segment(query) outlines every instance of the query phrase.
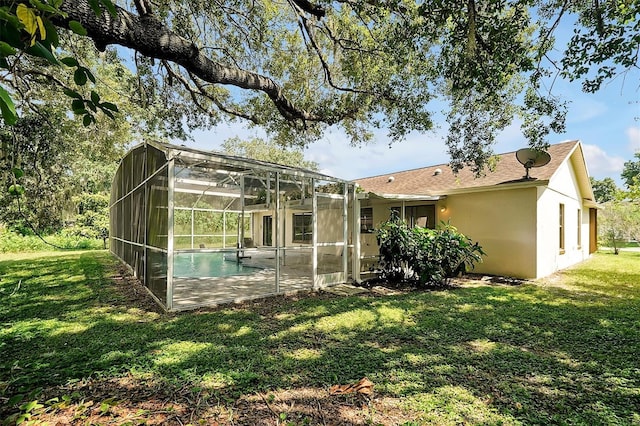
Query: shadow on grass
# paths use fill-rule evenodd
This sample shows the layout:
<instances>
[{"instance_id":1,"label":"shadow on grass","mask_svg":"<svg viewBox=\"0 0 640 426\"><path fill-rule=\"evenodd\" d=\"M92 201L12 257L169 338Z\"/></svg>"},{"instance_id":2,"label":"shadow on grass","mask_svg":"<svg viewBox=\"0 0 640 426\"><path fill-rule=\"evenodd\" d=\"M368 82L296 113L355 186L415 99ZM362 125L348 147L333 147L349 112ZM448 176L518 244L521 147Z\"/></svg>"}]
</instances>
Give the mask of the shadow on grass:
<instances>
[{"instance_id":1,"label":"shadow on grass","mask_svg":"<svg viewBox=\"0 0 640 426\"><path fill-rule=\"evenodd\" d=\"M393 296L278 298L270 301L171 315L143 309L130 303L108 278L115 262L106 254L91 253L78 256L63 256L0 263L2 299L0 345L0 379L3 399L38 387L49 388L50 395L73 388L73 384L94 380L109 382L111 393L147 395L146 382L160 383L168 399L172 389L186 388L206 391L213 400L232 405L240 399L258 412L268 405L264 401L247 399L245 395L308 387L327 389L330 385L350 383L367 375L376 385L377 394L400 399L424 422L525 423L629 424L639 421L640 375L636 354L640 353L640 270L629 268L614 271L594 261L566 272L561 285L479 286L424 293L417 292ZM122 378L134 379L135 384L117 389Z\"/></svg>"}]
</instances>

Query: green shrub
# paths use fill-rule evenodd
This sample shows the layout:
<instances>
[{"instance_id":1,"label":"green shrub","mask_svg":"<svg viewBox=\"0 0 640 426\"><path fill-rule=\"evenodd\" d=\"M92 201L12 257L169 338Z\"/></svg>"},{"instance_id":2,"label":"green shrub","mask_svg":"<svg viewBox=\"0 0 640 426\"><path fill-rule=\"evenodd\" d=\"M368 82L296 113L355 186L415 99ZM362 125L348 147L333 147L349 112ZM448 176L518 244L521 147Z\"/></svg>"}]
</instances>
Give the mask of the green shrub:
<instances>
[{"instance_id":1,"label":"green shrub","mask_svg":"<svg viewBox=\"0 0 640 426\"><path fill-rule=\"evenodd\" d=\"M30 252L44 251L63 250L98 249L103 249L103 241L93 238L88 238L75 235L71 235L64 231L54 234L43 236L43 239L35 235L21 235L13 231L0 227L0 252L5 253Z\"/></svg>"},{"instance_id":2,"label":"green shrub","mask_svg":"<svg viewBox=\"0 0 640 426\"><path fill-rule=\"evenodd\" d=\"M475 264L482 261L482 256L485 254L480 245L461 233L453 226L448 223L443 223L436 229L429 229L417 227L412 229L412 234L416 242L417 254L413 267L421 284L431 284L435 285L448 284L449 280L474 268Z\"/></svg>"},{"instance_id":3,"label":"green shrub","mask_svg":"<svg viewBox=\"0 0 640 426\"><path fill-rule=\"evenodd\" d=\"M390 219L382 223L379 229L375 230L377 240L379 248L381 277L393 282L406 281L414 279L415 273L411 266L417 256L416 243L411 230L403 220L401 220L397 211L391 209Z\"/></svg>"},{"instance_id":4,"label":"green shrub","mask_svg":"<svg viewBox=\"0 0 640 426\"><path fill-rule=\"evenodd\" d=\"M381 224L380 228L376 230L377 241L380 248L380 265L382 278L394 282L413 281L423 286L436 286L447 284L451 278L474 268L475 264L482 261L483 251L480 245L461 233L453 226L444 222L436 229L428 229L419 227L409 228L405 222L400 219L397 212L392 211L389 220Z\"/></svg>"},{"instance_id":5,"label":"green shrub","mask_svg":"<svg viewBox=\"0 0 640 426\"><path fill-rule=\"evenodd\" d=\"M82 237L88 239L100 238L103 242L103 248L107 248L107 240L109 236L109 194L105 193L95 194L86 193L72 198L77 208L77 213L72 227L64 231L64 235Z\"/></svg>"}]
</instances>

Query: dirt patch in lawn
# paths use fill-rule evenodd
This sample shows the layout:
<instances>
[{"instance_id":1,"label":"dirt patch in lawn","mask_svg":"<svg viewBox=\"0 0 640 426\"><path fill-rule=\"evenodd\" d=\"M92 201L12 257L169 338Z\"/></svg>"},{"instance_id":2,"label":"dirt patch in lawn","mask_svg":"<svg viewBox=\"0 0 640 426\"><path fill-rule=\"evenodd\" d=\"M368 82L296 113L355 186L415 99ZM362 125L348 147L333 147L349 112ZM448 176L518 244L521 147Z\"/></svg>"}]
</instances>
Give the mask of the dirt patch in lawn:
<instances>
[{"instance_id":1,"label":"dirt patch in lawn","mask_svg":"<svg viewBox=\"0 0 640 426\"><path fill-rule=\"evenodd\" d=\"M188 387L174 389L128 377L117 379L84 381L67 388L59 388L46 390L43 396L57 399L32 414L30 420L51 425L82 424L117 425L127 424L166 425L285 425L356 425L379 424L389 425L406 423L418 417L418 413L400 408L403 404L397 399L386 397L365 398L359 395L331 395L327 388L303 387L243 395L231 400L223 394L218 394L211 391Z\"/></svg>"}]
</instances>

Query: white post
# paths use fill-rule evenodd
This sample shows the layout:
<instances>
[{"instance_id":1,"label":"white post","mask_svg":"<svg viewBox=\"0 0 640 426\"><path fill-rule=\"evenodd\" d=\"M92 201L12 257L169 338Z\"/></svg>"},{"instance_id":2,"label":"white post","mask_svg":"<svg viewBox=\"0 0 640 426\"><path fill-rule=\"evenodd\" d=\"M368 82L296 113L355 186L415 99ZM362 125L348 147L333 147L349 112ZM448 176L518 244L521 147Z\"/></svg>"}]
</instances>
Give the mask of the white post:
<instances>
[{"instance_id":1,"label":"white post","mask_svg":"<svg viewBox=\"0 0 640 426\"><path fill-rule=\"evenodd\" d=\"M280 231L281 233L280 212L280 198L279 194L280 190L280 173L279 170L276 174L275 190L276 198L275 220L276 224L275 241L276 251L275 255L276 265L276 272L275 277L276 283L276 293L280 293L280 267L281 245L281 238Z\"/></svg>"},{"instance_id":2,"label":"white post","mask_svg":"<svg viewBox=\"0 0 640 426\"><path fill-rule=\"evenodd\" d=\"M355 282L359 283L361 282L360 269L360 258L361 254L360 235L361 220L360 209L360 200L357 196L356 187L354 187L353 198L353 208L352 206L353 222L352 236L353 242L352 265L352 275Z\"/></svg>"},{"instance_id":3,"label":"white post","mask_svg":"<svg viewBox=\"0 0 640 426\"><path fill-rule=\"evenodd\" d=\"M144 234L143 239L144 239L143 258L143 282L144 286L148 288L149 284L147 273L148 269L148 247L147 232L149 225L149 210L148 206L149 198L149 182L147 182L148 177L149 174L147 162L147 145L145 141L144 146L144 168L143 166L144 174L144 204L144 217L143 221L144 225L143 230Z\"/></svg>"},{"instance_id":4,"label":"white post","mask_svg":"<svg viewBox=\"0 0 640 426\"><path fill-rule=\"evenodd\" d=\"M245 254L239 250L244 249L244 224L245 202L244 192L245 190L245 182L244 175L242 175L240 181L240 189L241 193L240 195L241 211L239 219L239 223L237 248L236 257L238 264L240 260L240 256Z\"/></svg>"},{"instance_id":5,"label":"white post","mask_svg":"<svg viewBox=\"0 0 640 426\"><path fill-rule=\"evenodd\" d=\"M348 203L349 187L347 183L344 183L343 188L344 192L343 197L343 240L342 261L344 277L344 281L346 282L348 274L348 214Z\"/></svg>"},{"instance_id":6,"label":"white post","mask_svg":"<svg viewBox=\"0 0 640 426\"><path fill-rule=\"evenodd\" d=\"M194 240L195 224L194 226L195 220L195 215L193 206L192 205L191 212L191 249L194 249Z\"/></svg>"},{"instance_id":7,"label":"white post","mask_svg":"<svg viewBox=\"0 0 640 426\"><path fill-rule=\"evenodd\" d=\"M271 195L270 192L271 186L270 182L271 172L269 171L267 171L266 199L265 201L266 203L267 208L270 208L271 199Z\"/></svg>"},{"instance_id":8,"label":"white post","mask_svg":"<svg viewBox=\"0 0 640 426\"><path fill-rule=\"evenodd\" d=\"M227 210L223 211L223 238L222 247L225 248L226 248L226 211Z\"/></svg>"},{"instance_id":9,"label":"white post","mask_svg":"<svg viewBox=\"0 0 640 426\"><path fill-rule=\"evenodd\" d=\"M174 201L175 179L175 166L173 158L169 160L168 167L168 231L167 254L167 280L166 303L167 310L171 311L173 304L173 282L174 260Z\"/></svg>"},{"instance_id":10,"label":"white post","mask_svg":"<svg viewBox=\"0 0 640 426\"><path fill-rule=\"evenodd\" d=\"M313 192L312 205L312 270L313 290L317 290L319 286L318 285L318 276L317 272L318 266L318 232L317 213L318 205L317 198L318 198L315 186L315 179L311 179L311 187Z\"/></svg>"}]
</instances>

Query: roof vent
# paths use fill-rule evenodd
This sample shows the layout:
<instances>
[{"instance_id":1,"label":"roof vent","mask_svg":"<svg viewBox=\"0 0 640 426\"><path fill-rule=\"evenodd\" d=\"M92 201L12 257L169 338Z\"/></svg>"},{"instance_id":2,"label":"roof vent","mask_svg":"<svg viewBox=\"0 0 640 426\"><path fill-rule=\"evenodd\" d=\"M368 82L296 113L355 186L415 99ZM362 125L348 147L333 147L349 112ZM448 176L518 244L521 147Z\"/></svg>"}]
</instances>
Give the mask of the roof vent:
<instances>
[{"instance_id":1,"label":"roof vent","mask_svg":"<svg viewBox=\"0 0 640 426\"><path fill-rule=\"evenodd\" d=\"M395 179L395 177L394 176L390 176L389 175L388 180L389 183L394 181Z\"/></svg>"},{"instance_id":2,"label":"roof vent","mask_svg":"<svg viewBox=\"0 0 640 426\"><path fill-rule=\"evenodd\" d=\"M434 175L435 176L440 175L442 173L442 169L438 168L436 170L435 168Z\"/></svg>"}]
</instances>

